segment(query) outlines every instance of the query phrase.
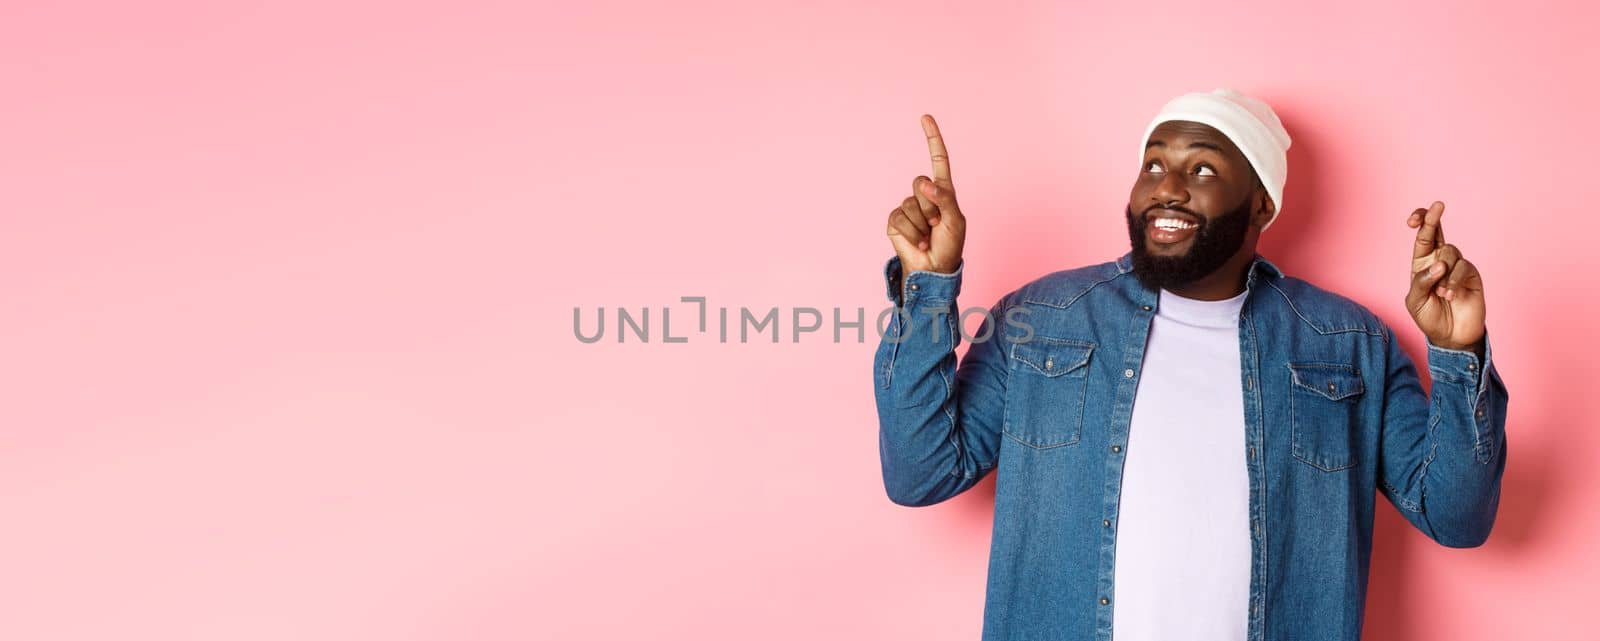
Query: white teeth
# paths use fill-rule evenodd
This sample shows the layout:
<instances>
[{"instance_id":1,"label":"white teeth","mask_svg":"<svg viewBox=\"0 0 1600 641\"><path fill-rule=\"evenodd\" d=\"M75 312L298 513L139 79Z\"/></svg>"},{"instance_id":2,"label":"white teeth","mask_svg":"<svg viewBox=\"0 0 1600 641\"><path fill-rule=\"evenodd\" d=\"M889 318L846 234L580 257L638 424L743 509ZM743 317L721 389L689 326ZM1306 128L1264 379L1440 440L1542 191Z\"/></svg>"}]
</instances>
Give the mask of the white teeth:
<instances>
[{"instance_id":1,"label":"white teeth","mask_svg":"<svg viewBox=\"0 0 1600 641\"><path fill-rule=\"evenodd\" d=\"M1196 226L1192 223L1172 218L1157 218L1152 223L1155 227L1165 230L1173 231L1190 229Z\"/></svg>"}]
</instances>

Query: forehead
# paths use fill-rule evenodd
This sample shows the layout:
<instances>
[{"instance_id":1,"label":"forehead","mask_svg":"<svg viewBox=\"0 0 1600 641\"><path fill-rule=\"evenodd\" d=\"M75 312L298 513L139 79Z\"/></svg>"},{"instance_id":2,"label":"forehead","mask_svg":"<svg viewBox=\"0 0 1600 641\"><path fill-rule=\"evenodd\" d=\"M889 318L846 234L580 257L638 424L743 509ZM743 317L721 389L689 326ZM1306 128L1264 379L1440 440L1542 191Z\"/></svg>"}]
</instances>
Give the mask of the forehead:
<instances>
[{"instance_id":1,"label":"forehead","mask_svg":"<svg viewBox=\"0 0 1600 641\"><path fill-rule=\"evenodd\" d=\"M1223 154L1231 159L1244 160L1242 154L1231 140L1215 128L1198 122L1176 120L1159 123L1151 133L1146 146L1160 141L1167 149L1183 149L1196 143L1207 144L1220 148Z\"/></svg>"}]
</instances>

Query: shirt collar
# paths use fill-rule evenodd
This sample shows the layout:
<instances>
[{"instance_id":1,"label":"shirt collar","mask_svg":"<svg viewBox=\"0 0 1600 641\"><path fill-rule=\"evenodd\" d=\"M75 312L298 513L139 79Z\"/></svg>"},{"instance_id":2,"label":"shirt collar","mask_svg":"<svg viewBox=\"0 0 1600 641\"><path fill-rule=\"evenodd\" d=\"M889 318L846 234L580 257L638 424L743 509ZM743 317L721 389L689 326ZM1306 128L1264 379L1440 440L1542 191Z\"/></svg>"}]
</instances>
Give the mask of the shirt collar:
<instances>
[{"instance_id":1,"label":"shirt collar","mask_svg":"<svg viewBox=\"0 0 1600 641\"><path fill-rule=\"evenodd\" d=\"M1258 272L1264 276L1275 279L1283 275L1282 271L1274 264L1258 253L1254 257L1251 267L1250 272L1252 279Z\"/></svg>"}]
</instances>

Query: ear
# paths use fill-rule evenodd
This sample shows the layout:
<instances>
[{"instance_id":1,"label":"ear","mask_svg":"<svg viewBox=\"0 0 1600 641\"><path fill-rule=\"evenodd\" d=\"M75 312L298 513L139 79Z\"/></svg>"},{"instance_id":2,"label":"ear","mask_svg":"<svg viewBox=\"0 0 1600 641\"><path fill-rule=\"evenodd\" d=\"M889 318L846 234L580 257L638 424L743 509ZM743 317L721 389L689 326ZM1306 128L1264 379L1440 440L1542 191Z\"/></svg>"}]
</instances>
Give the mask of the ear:
<instances>
[{"instance_id":1,"label":"ear","mask_svg":"<svg viewBox=\"0 0 1600 641\"><path fill-rule=\"evenodd\" d=\"M1276 208L1272 198L1263 188L1258 187L1252 199L1256 202L1256 206L1252 208L1251 224L1258 228L1264 227L1274 216Z\"/></svg>"}]
</instances>

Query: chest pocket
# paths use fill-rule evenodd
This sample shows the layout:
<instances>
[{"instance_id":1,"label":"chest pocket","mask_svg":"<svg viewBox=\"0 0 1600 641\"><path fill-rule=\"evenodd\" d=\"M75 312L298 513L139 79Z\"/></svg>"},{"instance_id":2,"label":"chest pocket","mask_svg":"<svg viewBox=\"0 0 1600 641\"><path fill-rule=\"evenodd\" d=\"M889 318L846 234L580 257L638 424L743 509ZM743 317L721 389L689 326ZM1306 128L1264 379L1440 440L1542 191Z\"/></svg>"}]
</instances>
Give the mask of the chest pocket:
<instances>
[{"instance_id":1,"label":"chest pocket","mask_svg":"<svg viewBox=\"0 0 1600 641\"><path fill-rule=\"evenodd\" d=\"M1293 383L1290 395L1292 430L1292 453L1295 458L1317 469L1330 472L1351 468L1358 464L1355 439L1359 417L1359 403L1364 392L1363 381L1357 369L1344 363L1289 363Z\"/></svg>"},{"instance_id":2,"label":"chest pocket","mask_svg":"<svg viewBox=\"0 0 1600 641\"><path fill-rule=\"evenodd\" d=\"M1003 430L1012 439L1033 448L1046 449L1076 444L1081 439L1082 425L1091 358L1096 345L1091 342L1035 336L1029 342L1012 344L1011 365L1013 371L1009 382Z\"/></svg>"}]
</instances>

